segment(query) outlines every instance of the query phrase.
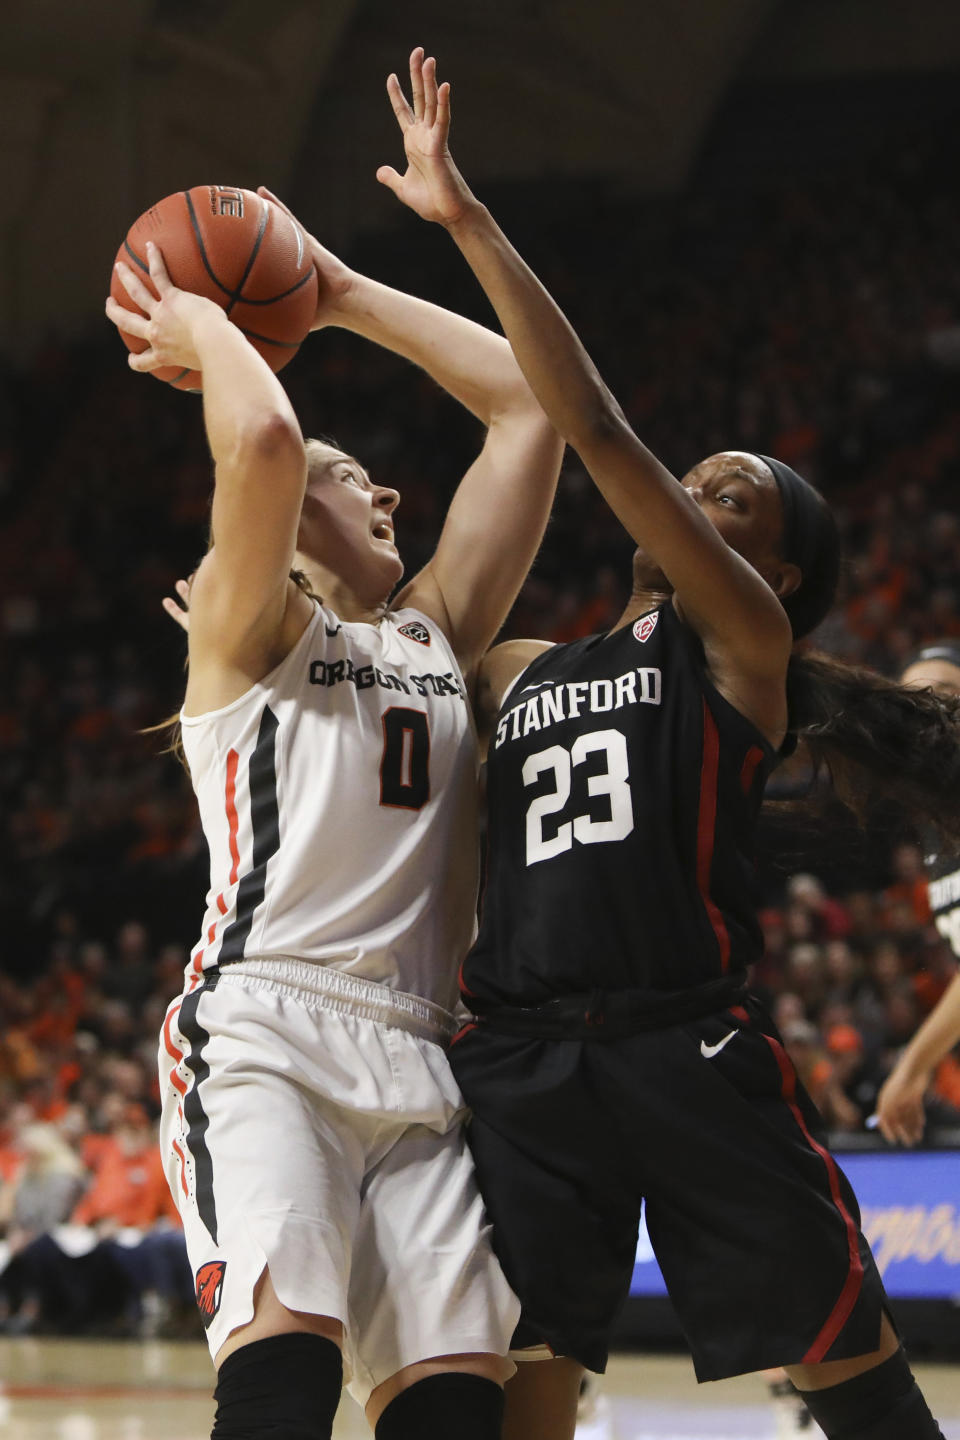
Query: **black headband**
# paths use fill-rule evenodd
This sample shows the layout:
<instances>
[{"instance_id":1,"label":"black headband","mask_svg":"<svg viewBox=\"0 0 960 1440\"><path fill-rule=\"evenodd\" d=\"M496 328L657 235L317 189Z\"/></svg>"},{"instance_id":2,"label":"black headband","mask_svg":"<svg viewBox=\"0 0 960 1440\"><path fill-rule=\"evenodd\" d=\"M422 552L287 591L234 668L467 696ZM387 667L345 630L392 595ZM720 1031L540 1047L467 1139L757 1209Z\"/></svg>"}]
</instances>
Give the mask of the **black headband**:
<instances>
[{"instance_id":1,"label":"black headband","mask_svg":"<svg viewBox=\"0 0 960 1440\"><path fill-rule=\"evenodd\" d=\"M758 454L758 458L769 467L779 490L783 515L781 546L783 558L800 569L802 579L796 590L781 600L796 639L816 628L828 612L833 602L839 578L840 560L839 536L835 520L822 495L790 467L774 458Z\"/></svg>"}]
</instances>

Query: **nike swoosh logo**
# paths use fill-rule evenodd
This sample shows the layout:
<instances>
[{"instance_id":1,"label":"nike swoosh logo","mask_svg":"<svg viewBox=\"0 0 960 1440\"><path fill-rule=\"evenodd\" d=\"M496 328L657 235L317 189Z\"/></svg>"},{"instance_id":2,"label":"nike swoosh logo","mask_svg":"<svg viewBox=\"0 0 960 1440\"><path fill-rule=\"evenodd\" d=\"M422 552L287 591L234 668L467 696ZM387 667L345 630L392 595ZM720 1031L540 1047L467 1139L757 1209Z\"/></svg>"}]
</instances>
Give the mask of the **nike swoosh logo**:
<instances>
[{"instance_id":1,"label":"nike swoosh logo","mask_svg":"<svg viewBox=\"0 0 960 1440\"><path fill-rule=\"evenodd\" d=\"M543 688L554 683L553 681L549 681L545 682L538 682L534 684L530 684L523 687L519 693L524 693L527 691L539 688Z\"/></svg>"},{"instance_id":2,"label":"nike swoosh logo","mask_svg":"<svg viewBox=\"0 0 960 1440\"><path fill-rule=\"evenodd\" d=\"M721 1051L738 1032L735 1028L714 1045L708 1046L705 1041L701 1041L700 1049L703 1057L708 1059L713 1058Z\"/></svg>"},{"instance_id":3,"label":"nike swoosh logo","mask_svg":"<svg viewBox=\"0 0 960 1440\"><path fill-rule=\"evenodd\" d=\"M342 628L339 624L335 629L331 629L329 626L325 625L325 632L328 638L334 638L339 633Z\"/></svg>"}]
</instances>

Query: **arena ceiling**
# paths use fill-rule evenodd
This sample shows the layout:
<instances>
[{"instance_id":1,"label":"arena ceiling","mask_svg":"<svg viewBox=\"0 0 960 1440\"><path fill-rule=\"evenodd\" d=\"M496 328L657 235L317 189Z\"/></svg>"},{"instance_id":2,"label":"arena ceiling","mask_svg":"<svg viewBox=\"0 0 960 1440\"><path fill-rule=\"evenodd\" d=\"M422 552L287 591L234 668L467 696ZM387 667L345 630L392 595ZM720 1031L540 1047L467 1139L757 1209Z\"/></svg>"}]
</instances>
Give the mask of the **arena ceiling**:
<instances>
[{"instance_id":1,"label":"arena ceiling","mask_svg":"<svg viewBox=\"0 0 960 1440\"><path fill-rule=\"evenodd\" d=\"M159 196L206 181L251 185L263 180L293 199L324 197L328 239L338 245L359 229L391 223L396 203L372 178L379 162L399 163L399 145L382 87L388 69L402 70L410 45L422 42L436 52L455 87L456 155L472 179L600 175L638 191L668 191L682 185L717 106L732 84L753 74L836 73L860 69L942 68L960 59L960 7L951 0L773 0L127 0L125 0L4 0L0 17L0 233L0 349L24 355L50 331L74 335L98 316L113 254L130 221Z\"/></svg>"}]
</instances>

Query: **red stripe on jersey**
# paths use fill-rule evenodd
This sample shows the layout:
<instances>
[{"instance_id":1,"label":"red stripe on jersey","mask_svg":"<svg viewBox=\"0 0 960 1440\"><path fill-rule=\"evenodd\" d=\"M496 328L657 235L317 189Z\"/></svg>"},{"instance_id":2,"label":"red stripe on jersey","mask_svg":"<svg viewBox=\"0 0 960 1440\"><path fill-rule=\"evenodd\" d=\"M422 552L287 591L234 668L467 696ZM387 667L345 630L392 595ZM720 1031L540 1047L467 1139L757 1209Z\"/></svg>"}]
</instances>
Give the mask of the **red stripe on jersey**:
<instances>
[{"instance_id":1,"label":"red stripe on jersey","mask_svg":"<svg viewBox=\"0 0 960 1440\"><path fill-rule=\"evenodd\" d=\"M478 1027L476 1021L465 1023L456 1033L452 1038L448 1048L452 1048L465 1034Z\"/></svg>"},{"instance_id":2,"label":"red stripe on jersey","mask_svg":"<svg viewBox=\"0 0 960 1440\"><path fill-rule=\"evenodd\" d=\"M237 839L238 833L238 817L235 800L236 790L236 777L239 758L237 750L231 749L227 755L225 798L225 806L229 829L228 844L233 863L228 882L229 886L235 884L237 880L240 859Z\"/></svg>"},{"instance_id":3,"label":"red stripe on jersey","mask_svg":"<svg viewBox=\"0 0 960 1440\"><path fill-rule=\"evenodd\" d=\"M189 1191L185 1174L185 1157L181 1148L177 1142L173 1140L172 1147L179 1159L180 1165L180 1177L182 1189L185 1196L189 1199Z\"/></svg>"},{"instance_id":4,"label":"red stripe on jersey","mask_svg":"<svg viewBox=\"0 0 960 1440\"><path fill-rule=\"evenodd\" d=\"M164 1044L168 1054L174 1061L174 1065L170 1072L169 1077L170 1082L181 1095L185 1095L188 1087L177 1072L177 1068L183 1057L183 1052L178 1049L173 1042L170 1029L172 1021L179 1010L179 1005L174 1009L169 1011L164 1021L163 1030Z\"/></svg>"},{"instance_id":5,"label":"red stripe on jersey","mask_svg":"<svg viewBox=\"0 0 960 1440\"><path fill-rule=\"evenodd\" d=\"M753 746L748 751L745 757L741 771L740 782L744 795L749 795L758 766L764 757L763 751L758 746Z\"/></svg>"},{"instance_id":6,"label":"red stripe on jersey","mask_svg":"<svg viewBox=\"0 0 960 1440\"><path fill-rule=\"evenodd\" d=\"M232 748L227 754L225 790L225 808L228 824L228 843L230 855L233 863L228 879L228 885L235 884L238 876L239 862L238 834L239 822L236 806L236 779L239 757L238 752ZM191 979L191 989L202 976L203 968L202 964L204 949L200 949L194 957L193 962L194 975ZM222 918L228 914L228 908L221 891L215 902ZM208 946L214 942L217 923L215 920L208 930L207 941Z\"/></svg>"},{"instance_id":7,"label":"red stripe on jersey","mask_svg":"<svg viewBox=\"0 0 960 1440\"><path fill-rule=\"evenodd\" d=\"M704 906L716 937L720 953L721 968L724 974L728 967L730 951L730 939L723 916L710 894L710 884L716 824L719 758L719 737L713 717L704 699L703 704L703 740L697 838L697 883Z\"/></svg>"},{"instance_id":8,"label":"red stripe on jersey","mask_svg":"<svg viewBox=\"0 0 960 1440\"><path fill-rule=\"evenodd\" d=\"M823 1360L846 1323L858 1299L862 1283L863 1269L859 1251L857 1226L843 1203L836 1164L829 1152L816 1141L809 1131L796 1099L796 1072L783 1047L772 1037L764 1035L775 1057L781 1073L782 1093L807 1143L822 1159L826 1168L831 1196L846 1228L849 1260L848 1273L840 1294L827 1320L811 1346L800 1363L813 1364Z\"/></svg>"}]
</instances>

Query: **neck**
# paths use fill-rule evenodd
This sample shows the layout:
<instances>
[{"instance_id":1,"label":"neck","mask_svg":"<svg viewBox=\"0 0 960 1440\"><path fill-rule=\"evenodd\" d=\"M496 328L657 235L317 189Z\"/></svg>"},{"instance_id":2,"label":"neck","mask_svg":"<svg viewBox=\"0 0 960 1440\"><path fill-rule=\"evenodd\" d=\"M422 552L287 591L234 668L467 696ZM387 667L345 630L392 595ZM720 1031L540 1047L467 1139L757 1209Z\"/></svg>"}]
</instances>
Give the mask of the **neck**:
<instances>
[{"instance_id":1,"label":"neck","mask_svg":"<svg viewBox=\"0 0 960 1440\"><path fill-rule=\"evenodd\" d=\"M294 567L304 574L313 593L342 620L348 623L359 622L375 624L382 618L387 609L387 596L372 600L359 595L339 577L298 552L294 558Z\"/></svg>"},{"instance_id":2,"label":"neck","mask_svg":"<svg viewBox=\"0 0 960 1440\"><path fill-rule=\"evenodd\" d=\"M652 585L635 587L620 618L612 628L613 632L631 624L643 614L657 608L672 598L673 591L667 586Z\"/></svg>"}]
</instances>

